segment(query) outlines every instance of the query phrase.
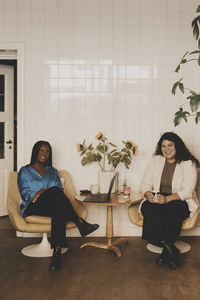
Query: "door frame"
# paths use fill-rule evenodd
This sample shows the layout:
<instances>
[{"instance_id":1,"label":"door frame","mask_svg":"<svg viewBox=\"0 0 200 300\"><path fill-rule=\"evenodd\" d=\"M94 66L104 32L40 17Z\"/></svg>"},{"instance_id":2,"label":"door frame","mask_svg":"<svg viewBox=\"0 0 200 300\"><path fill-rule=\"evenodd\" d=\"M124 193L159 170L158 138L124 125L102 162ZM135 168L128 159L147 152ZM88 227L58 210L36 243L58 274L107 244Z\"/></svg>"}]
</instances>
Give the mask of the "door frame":
<instances>
[{"instance_id":1,"label":"door frame","mask_svg":"<svg viewBox=\"0 0 200 300\"><path fill-rule=\"evenodd\" d=\"M7 59L16 59L17 61L17 169L18 171L20 167L24 165L24 159L25 161L24 154L24 43L4 42L0 42L0 50L12 50L16 51L16 57L11 56L13 57L5 56L0 53L0 57L3 61L3 59L9 60Z\"/></svg>"}]
</instances>

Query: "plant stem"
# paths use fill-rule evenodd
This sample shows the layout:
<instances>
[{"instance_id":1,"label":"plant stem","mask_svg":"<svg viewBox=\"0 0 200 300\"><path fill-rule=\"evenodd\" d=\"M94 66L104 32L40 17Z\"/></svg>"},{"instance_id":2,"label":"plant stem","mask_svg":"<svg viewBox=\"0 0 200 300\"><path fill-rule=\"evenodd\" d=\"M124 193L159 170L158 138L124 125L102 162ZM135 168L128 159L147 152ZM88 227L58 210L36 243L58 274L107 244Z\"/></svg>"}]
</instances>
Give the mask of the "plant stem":
<instances>
[{"instance_id":1,"label":"plant stem","mask_svg":"<svg viewBox=\"0 0 200 300\"><path fill-rule=\"evenodd\" d=\"M99 161L97 159L97 162L99 165L101 169L101 171L104 171L104 169Z\"/></svg>"},{"instance_id":2,"label":"plant stem","mask_svg":"<svg viewBox=\"0 0 200 300\"><path fill-rule=\"evenodd\" d=\"M189 103L189 101L186 102L180 105L181 108L185 105Z\"/></svg>"},{"instance_id":3,"label":"plant stem","mask_svg":"<svg viewBox=\"0 0 200 300\"><path fill-rule=\"evenodd\" d=\"M187 62L194 61L198 61L198 59L191 59L187 60Z\"/></svg>"},{"instance_id":4,"label":"plant stem","mask_svg":"<svg viewBox=\"0 0 200 300\"><path fill-rule=\"evenodd\" d=\"M105 171L105 140L103 141L104 145L103 144L104 149L103 162L103 168Z\"/></svg>"},{"instance_id":5,"label":"plant stem","mask_svg":"<svg viewBox=\"0 0 200 300\"><path fill-rule=\"evenodd\" d=\"M184 87L185 90L191 91L191 89L187 88Z\"/></svg>"}]
</instances>

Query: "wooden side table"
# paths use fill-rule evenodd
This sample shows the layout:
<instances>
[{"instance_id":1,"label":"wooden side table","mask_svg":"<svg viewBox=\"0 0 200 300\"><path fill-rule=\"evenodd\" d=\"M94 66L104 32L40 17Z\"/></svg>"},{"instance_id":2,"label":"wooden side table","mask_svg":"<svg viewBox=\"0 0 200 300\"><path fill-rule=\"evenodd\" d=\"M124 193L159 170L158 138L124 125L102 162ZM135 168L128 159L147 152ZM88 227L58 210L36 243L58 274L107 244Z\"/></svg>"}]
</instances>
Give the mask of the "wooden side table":
<instances>
[{"instance_id":1,"label":"wooden side table","mask_svg":"<svg viewBox=\"0 0 200 300\"><path fill-rule=\"evenodd\" d=\"M117 195L115 193L111 194L111 200L108 200L110 201L104 203L86 202L84 200L86 196L78 195L76 197L77 200L84 203L85 204L89 205L106 206L107 208L106 234L107 242L108 243L94 242L87 242L82 245L81 244L81 248L88 246L96 247L99 248L113 251L116 253L117 257L121 257L121 250L116 246L128 239L126 238L120 238L114 241L112 241L112 240L114 236L113 221L113 206L119 206L128 205L141 202L141 196L139 196L139 193L136 193L132 192L129 198L125 198L124 199L123 194Z\"/></svg>"}]
</instances>

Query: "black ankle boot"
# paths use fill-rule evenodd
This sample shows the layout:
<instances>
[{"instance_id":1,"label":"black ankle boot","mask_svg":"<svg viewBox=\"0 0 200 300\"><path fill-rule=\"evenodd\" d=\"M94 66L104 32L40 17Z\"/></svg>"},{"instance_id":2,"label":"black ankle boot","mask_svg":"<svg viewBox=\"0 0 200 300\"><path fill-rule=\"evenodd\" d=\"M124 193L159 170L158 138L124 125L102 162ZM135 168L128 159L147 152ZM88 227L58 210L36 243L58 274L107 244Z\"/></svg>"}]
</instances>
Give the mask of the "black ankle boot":
<instances>
[{"instance_id":1,"label":"black ankle boot","mask_svg":"<svg viewBox=\"0 0 200 300\"><path fill-rule=\"evenodd\" d=\"M82 237L84 237L89 234L98 229L99 227L99 225L97 224L92 224L88 223L84 220L81 218L77 218L79 219L75 221L75 223L77 226Z\"/></svg>"},{"instance_id":2,"label":"black ankle boot","mask_svg":"<svg viewBox=\"0 0 200 300\"><path fill-rule=\"evenodd\" d=\"M176 246L172 244L166 243L164 243L164 246L165 248L168 252L168 258L167 263L170 269L175 269L179 266L181 262L180 259L180 250L176 248Z\"/></svg>"},{"instance_id":3,"label":"black ankle boot","mask_svg":"<svg viewBox=\"0 0 200 300\"><path fill-rule=\"evenodd\" d=\"M61 249L60 247L58 248L54 248L53 253L53 255L50 266L50 271L53 272L59 270L61 267Z\"/></svg>"},{"instance_id":4,"label":"black ankle boot","mask_svg":"<svg viewBox=\"0 0 200 300\"><path fill-rule=\"evenodd\" d=\"M158 257L157 256L156 263L161 266L162 265L166 263L167 263L168 259L168 252L164 246L162 252Z\"/></svg>"}]
</instances>

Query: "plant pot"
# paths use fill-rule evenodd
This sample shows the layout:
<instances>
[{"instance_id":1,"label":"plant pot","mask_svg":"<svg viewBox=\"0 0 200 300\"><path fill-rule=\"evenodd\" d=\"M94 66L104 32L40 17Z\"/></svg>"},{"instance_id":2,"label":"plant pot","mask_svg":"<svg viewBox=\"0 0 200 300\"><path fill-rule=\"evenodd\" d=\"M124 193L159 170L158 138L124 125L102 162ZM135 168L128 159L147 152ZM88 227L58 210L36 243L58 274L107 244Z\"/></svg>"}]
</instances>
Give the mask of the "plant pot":
<instances>
[{"instance_id":1,"label":"plant pot","mask_svg":"<svg viewBox=\"0 0 200 300\"><path fill-rule=\"evenodd\" d=\"M108 193L111 181L116 172L114 171L98 171L98 183L100 187L100 192L103 193ZM116 188L116 182L115 180L114 185L112 191L112 193L115 192Z\"/></svg>"}]
</instances>

